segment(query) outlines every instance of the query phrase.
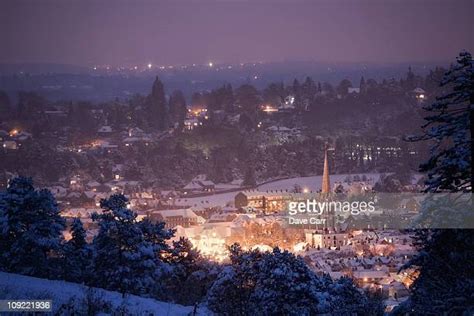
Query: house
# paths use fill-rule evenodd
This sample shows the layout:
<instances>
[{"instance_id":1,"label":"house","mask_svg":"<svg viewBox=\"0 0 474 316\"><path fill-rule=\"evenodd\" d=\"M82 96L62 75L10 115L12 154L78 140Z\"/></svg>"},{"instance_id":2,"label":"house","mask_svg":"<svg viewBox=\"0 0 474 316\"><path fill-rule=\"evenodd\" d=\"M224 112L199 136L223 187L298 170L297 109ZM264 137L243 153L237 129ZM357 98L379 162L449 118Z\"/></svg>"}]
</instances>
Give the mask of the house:
<instances>
[{"instance_id":1,"label":"house","mask_svg":"<svg viewBox=\"0 0 474 316\"><path fill-rule=\"evenodd\" d=\"M192 130L197 127L203 124L201 123L203 122L199 122L199 119L194 117L192 118L186 119L184 122L184 129L189 131Z\"/></svg>"},{"instance_id":2,"label":"house","mask_svg":"<svg viewBox=\"0 0 474 316\"><path fill-rule=\"evenodd\" d=\"M293 109L295 108L294 104L295 98L295 96L291 95L287 95L289 96L285 97L284 102L281 107L284 109Z\"/></svg>"},{"instance_id":3,"label":"house","mask_svg":"<svg viewBox=\"0 0 474 316\"><path fill-rule=\"evenodd\" d=\"M61 198L66 196L67 194L67 189L61 186L53 186L48 188L51 193L56 197L54 198Z\"/></svg>"},{"instance_id":4,"label":"house","mask_svg":"<svg viewBox=\"0 0 474 316\"><path fill-rule=\"evenodd\" d=\"M368 270L357 270L352 272L352 276L355 281L358 285L362 287L362 286L367 285L371 283L378 283L383 281L388 278L390 278L390 276L386 271Z\"/></svg>"},{"instance_id":5,"label":"house","mask_svg":"<svg viewBox=\"0 0 474 316\"><path fill-rule=\"evenodd\" d=\"M237 194L234 199L234 204L236 208L249 208L256 209L264 213L272 213L279 212L286 209L287 203L291 199L291 195L286 192L266 192L258 191L252 190L254 191L242 191Z\"/></svg>"},{"instance_id":6,"label":"house","mask_svg":"<svg viewBox=\"0 0 474 316\"><path fill-rule=\"evenodd\" d=\"M184 194L187 194L201 192L211 192L215 191L215 186L216 186L214 182L206 179L206 175L198 175L189 182L182 190Z\"/></svg>"},{"instance_id":7,"label":"house","mask_svg":"<svg viewBox=\"0 0 474 316\"><path fill-rule=\"evenodd\" d=\"M165 222L167 228L173 228L179 225L185 228L196 225L205 223L205 221L202 217L197 215L190 209L174 209L170 210L165 210L149 211L148 216L152 222Z\"/></svg>"},{"instance_id":8,"label":"house","mask_svg":"<svg viewBox=\"0 0 474 316\"><path fill-rule=\"evenodd\" d=\"M420 101L424 101L426 98L426 91L423 89L419 87L417 87L412 91L416 99L418 99Z\"/></svg>"},{"instance_id":9,"label":"house","mask_svg":"<svg viewBox=\"0 0 474 316\"><path fill-rule=\"evenodd\" d=\"M14 150L18 149L18 145L15 141L7 140L9 141L4 141L2 147L6 149L13 150Z\"/></svg>"},{"instance_id":10,"label":"house","mask_svg":"<svg viewBox=\"0 0 474 316\"><path fill-rule=\"evenodd\" d=\"M324 248L341 247L347 245L349 242L349 238L347 233L343 232L325 231L321 231L305 230L305 237L306 241L311 247L320 248Z\"/></svg>"},{"instance_id":11,"label":"house","mask_svg":"<svg viewBox=\"0 0 474 316\"><path fill-rule=\"evenodd\" d=\"M348 94L359 94L360 92L360 88L350 87L348 87Z\"/></svg>"},{"instance_id":12,"label":"house","mask_svg":"<svg viewBox=\"0 0 474 316\"><path fill-rule=\"evenodd\" d=\"M113 131L112 130L111 126L103 126L99 128L98 131L99 134L109 134Z\"/></svg>"},{"instance_id":13,"label":"house","mask_svg":"<svg viewBox=\"0 0 474 316\"><path fill-rule=\"evenodd\" d=\"M83 190L83 185L81 177L78 175L74 175L76 176L72 176L69 181L69 188L74 191L79 191Z\"/></svg>"},{"instance_id":14,"label":"house","mask_svg":"<svg viewBox=\"0 0 474 316\"><path fill-rule=\"evenodd\" d=\"M198 181L196 181L192 180L192 181L188 183L184 188L183 186L183 193L186 194L193 193L201 191L202 188Z\"/></svg>"},{"instance_id":15,"label":"house","mask_svg":"<svg viewBox=\"0 0 474 316\"><path fill-rule=\"evenodd\" d=\"M203 191L209 192L213 192L215 189L215 185L213 181L207 180L203 180L205 181L200 181L200 183L202 187Z\"/></svg>"},{"instance_id":16,"label":"house","mask_svg":"<svg viewBox=\"0 0 474 316\"><path fill-rule=\"evenodd\" d=\"M128 137L141 137L146 136L145 132L141 129L137 127L133 127L135 128L130 128L127 133Z\"/></svg>"},{"instance_id":17,"label":"house","mask_svg":"<svg viewBox=\"0 0 474 316\"><path fill-rule=\"evenodd\" d=\"M261 110L266 113L271 113L278 112L279 110L279 108L271 105L266 104L268 105L263 105L261 106Z\"/></svg>"},{"instance_id":18,"label":"house","mask_svg":"<svg viewBox=\"0 0 474 316\"><path fill-rule=\"evenodd\" d=\"M89 181L86 185L86 187L90 190L95 191L93 192L97 191L97 189L101 184L99 182L93 180Z\"/></svg>"}]
</instances>

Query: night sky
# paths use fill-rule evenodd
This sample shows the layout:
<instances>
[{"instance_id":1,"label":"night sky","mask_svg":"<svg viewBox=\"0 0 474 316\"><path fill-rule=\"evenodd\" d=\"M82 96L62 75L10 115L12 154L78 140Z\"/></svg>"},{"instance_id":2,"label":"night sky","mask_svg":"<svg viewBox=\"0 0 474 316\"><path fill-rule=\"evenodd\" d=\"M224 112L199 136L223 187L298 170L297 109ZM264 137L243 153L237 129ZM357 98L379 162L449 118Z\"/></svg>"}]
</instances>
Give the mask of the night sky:
<instances>
[{"instance_id":1,"label":"night sky","mask_svg":"<svg viewBox=\"0 0 474 316\"><path fill-rule=\"evenodd\" d=\"M7 1L0 0L0 62L47 62L86 65L100 64L127 65L150 62L163 65L203 63L299 60L311 60L325 62L394 62L441 61L452 60L462 48L474 51L474 22L470 16L474 11L474 1L438 0L417 0L397 1L393 0L299 1L262 0L250 1L153 1L149 0L127 1L122 0L74 1L55 0Z\"/></svg>"}]
</instances>

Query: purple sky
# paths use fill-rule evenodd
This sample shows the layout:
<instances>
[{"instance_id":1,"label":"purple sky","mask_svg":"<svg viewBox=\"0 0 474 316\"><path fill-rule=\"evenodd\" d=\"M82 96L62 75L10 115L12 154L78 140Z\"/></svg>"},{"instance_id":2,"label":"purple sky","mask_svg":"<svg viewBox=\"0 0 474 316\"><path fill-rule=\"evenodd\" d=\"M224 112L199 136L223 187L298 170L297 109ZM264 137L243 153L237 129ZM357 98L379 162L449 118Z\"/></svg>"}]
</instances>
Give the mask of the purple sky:
<instances>
[{"instance_id":1,"label":"purple sky","mask_svg":"<svg viewBox=\"0 0 474 316\"><path fill-rule=\"evenodd\" d=\"M99 0L95 1L61 0L0 0L0 62L48 62L84 65L103 64L127 64L151 62L164 65L215 62L239 62L295 60L312 60L326 62L404 62L452 60L462 48L474 51L474 21L468 16L474 12L474 0L385 0L305 1L301 0L207 1L178 0L174 1L128 0Z\"/></svg>"}]
</instances>

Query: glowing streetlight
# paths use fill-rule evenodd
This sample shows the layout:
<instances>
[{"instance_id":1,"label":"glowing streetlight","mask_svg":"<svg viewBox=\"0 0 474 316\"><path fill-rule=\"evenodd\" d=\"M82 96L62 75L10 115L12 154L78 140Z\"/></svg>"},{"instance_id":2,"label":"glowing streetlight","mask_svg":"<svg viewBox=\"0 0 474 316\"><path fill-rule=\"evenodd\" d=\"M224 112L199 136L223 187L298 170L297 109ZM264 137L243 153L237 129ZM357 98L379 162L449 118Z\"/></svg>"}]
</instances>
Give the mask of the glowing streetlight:
<instances>
[{"instance_id":1,"label":"glowing streetlight","mask_svg":"<svg viewBox=\"0 0 474 316\"><path fill-rule=\"evenodd\" d=\"M208 65L209 67L213 67L213 63L211 62L209 62Z\"/></svg>"},{"instance_id":2,"label":"glowing streetlight","mask_svg":"<svg viewBox=\"0 0 474 316\"><path fill-rule=\"evenodd\" d=\"M148 69L151 69L152 68L152 64L150 63L147 65Z\"/></svg>"}]
</instances>

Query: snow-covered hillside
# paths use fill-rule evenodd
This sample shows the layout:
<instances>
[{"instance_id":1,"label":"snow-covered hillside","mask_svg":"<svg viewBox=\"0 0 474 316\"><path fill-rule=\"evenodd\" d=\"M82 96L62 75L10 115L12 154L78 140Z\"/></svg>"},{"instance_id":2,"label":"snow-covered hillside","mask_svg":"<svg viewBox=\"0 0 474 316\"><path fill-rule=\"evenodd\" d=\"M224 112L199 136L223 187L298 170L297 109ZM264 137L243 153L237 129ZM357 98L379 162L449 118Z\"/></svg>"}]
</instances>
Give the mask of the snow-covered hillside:
<instances>
[{"instance_id":1,"label":"snow-covered hillside","mask_svg":"<svg viewBox=\"0 0 474 316\"><path fill-rule=\"evenodd\" d=\"M265 184L258 187L259 191L276 190L290 190L294 189L295 185L299 185L302 189L306 188L311 191L316 192L321 190L322 182L322 176L320 175L318 176L299 177L281 180L276 181ZM373 184L377 182L380 178L380 173L361 173L359 174L348 174L330 175L330 177L332 184L338 182L344 184L345 179L349 177L359 176L361 179L364 175L370 183Z\"/></svg>"},{"instance_id":2,"label":"snow-covered hillside","mask_svg":"<svg viewBox=\"0 0 474 316\"><path fill-rule=\"evenodd\" d=\"M261 191L274 190L294 190L295 185L299 185L302 189L307 189L311 191L316 192L321 189L322 176L310 176L306 177L299 177L273 181L259 186L256 188ZM180 198L174 201L177 206L195 207L208 207L225 206L229 203L233 203L235 196L239 191L234 192L220 193L211 195L191 198ZM331 175L331 183L339 182L345 185L344 180L348 177L354 177L356 174L342 174L338 175ZM364 175L369 180L372 185L380 179L380 173L359 173L358 175L361 179Z\"/></svg>"},{"instance_id":3,"label":"snow-covered hillside","mask_svg":"<svg viewBox=\"0 0 474 316\"><path fill-rule=\"evenodd\" d=\"M121 294L117 292L107 291L102 289L92 288L78 284L61 281L42 279L20 275L0 272L0 299L51 299L53 302L53 312L57 312L61 310L63 315L66 315L73 311L76 314L81 314L81 311L87 310L87 303L96 302L101 314L113 314L119 310L130 315L188 315L193 313L193 307L189 307L163 302L148 298L144 298L133 295L126 295L124 299ZM207 314L202 312L197 314ZM69 305L69 309L65 308Z\"/></svg>"}]
</instances>

